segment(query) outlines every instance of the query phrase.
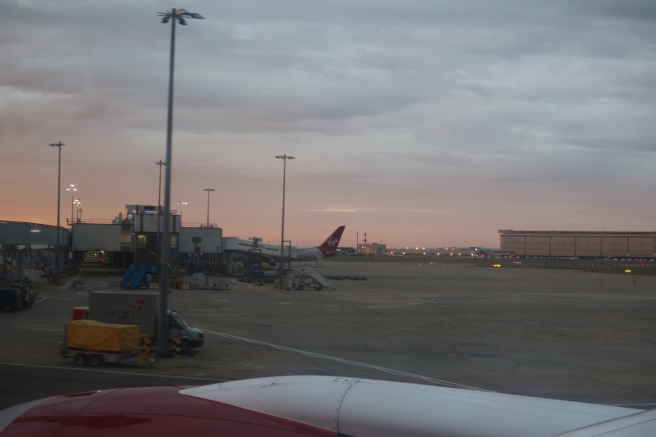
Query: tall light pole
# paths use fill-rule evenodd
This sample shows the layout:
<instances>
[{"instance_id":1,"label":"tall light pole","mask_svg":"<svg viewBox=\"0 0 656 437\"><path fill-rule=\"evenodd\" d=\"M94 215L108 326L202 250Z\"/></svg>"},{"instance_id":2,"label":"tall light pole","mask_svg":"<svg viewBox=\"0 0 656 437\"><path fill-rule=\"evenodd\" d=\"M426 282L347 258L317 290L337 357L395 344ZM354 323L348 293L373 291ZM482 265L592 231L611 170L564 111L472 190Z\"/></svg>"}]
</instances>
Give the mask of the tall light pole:
<instances>
[{"instance_id":1,"label":"tall light pole","mask_svg":"<svg viewBox=\"0 0 656 437\"><path fill-rule=\"evenodd\" d=\"M158 195L158 218L157 222L156 247L157 271L157 275L161 275L161 267L162 267L160 263L161 259L161 227L160 223L162 210L161 205L161 186L162 170L162 166L167 164L164 161L160 160L155 164L159 166L159 172Z\"/></svg>"},{"instance_id":2,"label":"tall light pole","mask_svg":"<svg viewBox=\"0 0 656 437\"><path fill-rule=\"evenodd\" d=\"M172 152L173 89L174 79L175 30L177 21L182 25L187 25L185 18L204 19L200 14L190 13L184 9L174 9L169 12L159 12L158 14L161 18L161 23L167 24L171 20L170 61L169 65L168 108L167 122L166 163L164 213L164 226L162 238L164 247L161 258L161 264L162 270L161 274L160 307L158 333L158 357L164 357L168 355L167 347L168 331L167 327L168 315L168 270L170 247L170 212Z\"/></svg>"},{"instance_id":3,"label":"tall light pole","mask_svg":"<svg viewBox=\"0 0 656 437\"><path fill-rule=\"evenodd\" d=\"M166 162L159 160L159 161L155 163L160 167L159 170L159 174L158 195L158 214L161 214L161 186L162 170L162 166L166 166Z\"/></svg>"},{"instance_id":4,"label":"tall light pole","mask_svg":"<svg viewBox=\"0 0 656 437\"><path fill-rule=\"evenodd\" d=\"M59 254L60 234L59 230L60 224L60 200L61 190L60 186L61 176L61 148L65 145L60 142L56 143L48 144L52 147L56 147L59 149L58 158L58 166L57 205L57 217L56 242L56 246L54 260L54 272L55 282L58 286L59 282Z\"/></svg>"},{"instance_id":5,"label":"tall light pole","mask_svg":"<svg viewBox=\"0 0 656 437\"><path fill-rule=\"evenodd\" d=\"M286 174L286 164L287 160L292 159L296 159L295 157L284 154L276 156L277 159L283 159L284 163L283 178L283 184L282 207L282 223L281 238L280 261L280 289L283 289L284 265L284 230L285 208L285 196Z\"/></svg>"},{"instance_id":6,"label":"tall light pole","mask_svg":"<svg viewBox=\"0 0 656 437\"><path fill-rule=\"evenodd\" d=\"M211 188L207 188L203 190L206 191L207 191L208 195L207 208L207 222L206 227L210 228L209 227L209 215L210 197L210 192L214 192L216 190Z\"/></svg>"},{"instance_id":7,"label":"tall light pole","mask_svg":"<svg viewBox=\"0 0 656 437\"><path fill-rule=\"evenodd\" d=\"M66 191L71 191L71 227L72 225L74 220L73 211L73 204L75 203L74 196L74 192L79 191L75 188L75 184L71 183L69 188L66 189Z\"/></svg>"}]
</instances>

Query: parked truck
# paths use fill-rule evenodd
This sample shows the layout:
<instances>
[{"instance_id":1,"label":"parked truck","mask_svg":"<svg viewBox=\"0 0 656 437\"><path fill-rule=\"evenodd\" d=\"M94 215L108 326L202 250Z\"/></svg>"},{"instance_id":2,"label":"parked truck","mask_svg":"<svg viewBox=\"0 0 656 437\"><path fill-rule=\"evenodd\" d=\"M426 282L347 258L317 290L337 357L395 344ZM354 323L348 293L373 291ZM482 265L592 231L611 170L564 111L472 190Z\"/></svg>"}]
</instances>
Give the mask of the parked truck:
<instances>
[{"instance_id":1,"label":"parked truck","mask_svg":"<svg viewBox=\"0 0 656 437\"><path fill-rule=\"evenodd\" d=\"M136 325L140 326L141 333L157 342L159 303L159 297L158 293L134 292L91 292L89 296L89 308L88 319L106 323ZM178 313L169 310L167 325L169 329L169 339L178 338L184 347L193 348L202 347L204 340L204 336L201 330L187 324Z\"/></svg>"}]
</instances>

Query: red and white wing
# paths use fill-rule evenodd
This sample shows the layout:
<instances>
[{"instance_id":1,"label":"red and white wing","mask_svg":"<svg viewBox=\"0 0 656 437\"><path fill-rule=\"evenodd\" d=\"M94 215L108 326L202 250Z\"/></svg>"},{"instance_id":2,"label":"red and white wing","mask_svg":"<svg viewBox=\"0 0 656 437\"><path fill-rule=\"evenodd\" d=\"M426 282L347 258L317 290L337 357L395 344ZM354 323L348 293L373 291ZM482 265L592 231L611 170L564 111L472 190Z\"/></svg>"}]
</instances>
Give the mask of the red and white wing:
<instances>
[{"instance_id":1,"label":"red and white wing","mask_svg":"<svg viewBox=\"0 0 656 437\"><path fill-rule=\"evenodd\" d=\"M237 437L297 437L304 436L327 437L336 435L331 432L280 418L242 409L228 404L222 404L180 394L181 387L156 387L119 389L59 396L0 411L0 423L6 423L5 429L0 428L0 437L140 437L149 436L202 437L206 436Z\"/></svg>"},{"instance_id":2,"label":"red and white wing","mask_svg":"<svg viewBox=\"0 0 656 437\"><path fill-rule=\"evenodd\" d=\"M349 378L317 376L288 376L229 382L194 388L168 387L119 389L66 395L28 403L0 411L0 437L30 436L49 437L108 437L179 436L266 437L334 436L369 437L399 436L498 437L549 437L559 435L563 437L656 437L656 412L616 407L423 385Z\"/></svg>"},{"instance_id":3,"label":"red and white wing","mask_svg":"<svg viewBox=\"0 0 656 437\"><path fill-rule=\"evenodd\" d=\"M642 410L477 391L384 381L320 376L286 376L229 382L184 390L180 393L314 426L350 436L365 437L395 436L504 437L540 437L551 436L601 422L633 414Z\"/></svg>"}]
</instances>

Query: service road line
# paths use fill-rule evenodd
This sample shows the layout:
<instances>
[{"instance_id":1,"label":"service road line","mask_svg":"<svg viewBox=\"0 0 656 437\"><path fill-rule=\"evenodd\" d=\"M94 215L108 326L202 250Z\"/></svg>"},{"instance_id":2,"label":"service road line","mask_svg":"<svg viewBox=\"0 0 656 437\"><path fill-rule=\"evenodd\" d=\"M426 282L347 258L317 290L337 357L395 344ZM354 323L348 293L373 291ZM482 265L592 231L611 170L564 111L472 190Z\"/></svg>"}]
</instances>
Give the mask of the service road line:
<instances>
[{"instance_id":1,"label":"service road line","mask_svg":"<svg viewBox=\"0 0 656 437\"><path fill-rule=\"evenodd\" d=\"M301 350L266 342L208 330L203 329L203 332L220 336L229 339L236 340L289 352L297 353L308 357L336 361L345 364L373 369L392 374L420 379L438 385L479 391L492 392L492 391L451 382L432 378L424 376L373 365L358 362Z\"/></svg>"},{"instance_id":2,"label":"service road line","mask_svg":"<svg viewBox=\"0 0 656 437\"><path fill-rule=\"evenodd\" d=\"M145 377L152 377L172 379L187 379L208 381L228 381L228 380L217 378L205 378L176 375L164 375L158 374L114 371L95 369L91 369L79 367L73 368L53 366L28 364L3 362L0 362L0 365L13 366L48 369L72 371L77 372L82 371L86 372L105 373L120 375L129 375Z\"/></svg>"}]
</instances>

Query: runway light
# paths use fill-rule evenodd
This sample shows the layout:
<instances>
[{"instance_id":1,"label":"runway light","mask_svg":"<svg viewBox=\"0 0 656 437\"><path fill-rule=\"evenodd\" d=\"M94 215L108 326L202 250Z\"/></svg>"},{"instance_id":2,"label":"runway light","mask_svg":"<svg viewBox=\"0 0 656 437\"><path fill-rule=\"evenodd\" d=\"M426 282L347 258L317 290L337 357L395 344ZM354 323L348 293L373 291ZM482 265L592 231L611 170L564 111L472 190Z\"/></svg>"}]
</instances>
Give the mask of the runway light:
<instances>
[{"instance_id":1,"label":"runway light","mask_svg":"<svg viewBox=\"0 0 656 437\"><path fill-rule=\"evenodd\" d=\"M629 269L627 269L623 272L627 273L631 273L631 270Z\"/></svg>"}]
</instances>

